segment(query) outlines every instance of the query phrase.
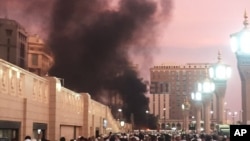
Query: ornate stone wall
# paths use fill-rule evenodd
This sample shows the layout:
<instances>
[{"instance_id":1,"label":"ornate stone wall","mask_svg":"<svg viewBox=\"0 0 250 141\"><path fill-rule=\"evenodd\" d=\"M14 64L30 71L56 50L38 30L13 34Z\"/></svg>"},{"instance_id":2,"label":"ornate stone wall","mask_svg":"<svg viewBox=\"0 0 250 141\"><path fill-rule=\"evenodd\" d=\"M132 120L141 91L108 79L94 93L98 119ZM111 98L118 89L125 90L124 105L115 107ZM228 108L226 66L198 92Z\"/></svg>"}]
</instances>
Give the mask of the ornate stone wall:
<instances>
[{"instance_id":1,"label":"ornate stone wall","mask_svg":"<svg viewBox=\"0 0 250 141\"><path fill-rule=\"evenodd\" d=\"M53 77L40 77L13 65L5 61L1 60L0 61L0 122L16 122L20 123L20 127L17 129L19 134L17 139L23 140L24 136L29 135L33 138L38 138L37 132L37 128L42 128L46 137L51 140L59 140L60 136L65 136L68 141L81 135L86 137L95 136L97 131L100 134L104 134L110 132L118 132L120 129L116 121L113 117L109 108L109 107L91 99L90 95L87 93L77 93L61 86L60 79ZM106 127L104 127L104 119L108 123ZM9 127L9 129L13 129L15 127ZM1 129L1 123L0 125L0 131Z\"/></svg>"}]
</instances>

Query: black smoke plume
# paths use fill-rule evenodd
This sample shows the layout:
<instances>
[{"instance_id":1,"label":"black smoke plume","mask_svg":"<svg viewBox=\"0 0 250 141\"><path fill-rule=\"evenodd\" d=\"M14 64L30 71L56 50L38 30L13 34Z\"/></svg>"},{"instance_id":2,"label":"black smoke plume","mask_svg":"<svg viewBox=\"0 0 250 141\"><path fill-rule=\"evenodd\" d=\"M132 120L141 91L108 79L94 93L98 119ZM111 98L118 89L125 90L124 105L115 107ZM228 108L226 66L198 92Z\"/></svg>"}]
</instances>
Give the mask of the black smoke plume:
<instances>
[{"instance_id":1,"label":"black smoke plume","mask_svg":"<svg viewBox=\"0 0 250 141\"><path fill-rule=\"evenodd\" d=\"M142 125L146 123L146 116L145 112L148 108L148 100L145 96L147 89L143 79L139 77L137 68L133 65L134 61L131 59L130 54L144 57L149 66L151 58L150 53L152 49L148 46L153 45L156 38L156 28L159 23L161 18L168 18L171 7L171 0L52 0L14 0L10 1L6 0L0 0L2 2L10 8L2 10L0 5L0 10L11 18L17 19L23 25L28 28L29 27L38 34L42 34L48 39L48 43L54 55L55 63L48 74L59 77L64 79L65 87L78 92L88 92L92 98L105 104L109 104L111 96L118 95L123 99L123 107L118 107L123 109L124 116L128 121L133 114L135 125ZM114 7L110 6L110 2L116 2Z\"/></svg>"},{"instance_id":2,"label":"black smoke plume","mask_svg":"<svg viewBox=\"0 0 250 141\"><path fill-rule=\"evenodd\" d=\"M130 115L134 113L134 121L136 125L142 125L146 118L145 112L148 108L148 100L145 96L146 90L146 85L141 78L138 77L137 70L133 66L129 56L129 51L137 47L141 48L140 50L147 49L141 47L141 40L145 40L153 41L154 38L153 29L156 23L154 19L157 9L157 3L151 0L120 0L116 9L108 8L108 1L94 0L57 0L54 6L51 24L49 40L50 46L55 57L55 64L49 74L64 78L66 87L77 91L90 93L93 98L97 100L105 103L103 99L107 99L114 94L119 94L122 98L124 103L122 108L126 119L130 119ZM102 96L108 96L105 98Z\"/></svg>"}]
</instances>

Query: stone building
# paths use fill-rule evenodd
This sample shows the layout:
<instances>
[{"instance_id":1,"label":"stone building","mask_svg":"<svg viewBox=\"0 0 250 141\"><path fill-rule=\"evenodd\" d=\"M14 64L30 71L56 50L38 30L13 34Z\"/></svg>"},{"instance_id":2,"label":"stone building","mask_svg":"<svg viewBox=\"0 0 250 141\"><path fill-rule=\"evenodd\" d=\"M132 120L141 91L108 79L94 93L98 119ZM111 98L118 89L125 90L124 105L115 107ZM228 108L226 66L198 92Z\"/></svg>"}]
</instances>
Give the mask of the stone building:
<instances>
[{"instance_id":1,"label":"stone building","mask_svg":"<svg viewBox=\"0 0 250 141\"><path fill-rule=\"evenodd\" d=\"M109 107L91 99L91 96L87 93L78 93L63 87L59 79L55 77L41 77L5 61L0 59L0 134L0 139L8 138L10 140L14 139L23 140L26 135L28 135L37 140L43 137L53 141L57 141L60 137L64 136L68 140L75 138L81 135L85 137L98 136L96 135L106 134L110 132L117 132L121 131L120 125L112 115ZM131 129L128 123L122 128L127 130Z\"/></svg>"},{"instance_id":2,"label":"stone building","mask_svg":"<svg viewBox=\"0 0 250 141\"><path fill-rule=\"evenodd\" d=\"M27 69L27 58L28 60L27 53L27 33L25 30L19 23L14 20L12 20L4 18L0 18L0 58L5 60L22 68Z\"/></svg>"},{"instance_id":3,"label":"stone building","mask_svg":"<svg viewBox=\"0 0 250 141\"><path fill-rule=\"evenodd\" d=\"M51 68L54 63L53 55L52 54L49 48L46 44L43 39L36 34L37 35L29 35L28 38L28 70L40 76L44 76L48 74L49 69Z\"/></svg>"},{"instance_id":4,"label":"stone building","mask_svg":"<svg viewBox=\"0 0 250 141\"><path fill-rule=\"evenodd\" d=\"M159 116L160 123L164 123L165 120L165 125L171 125L171 127L177 127L177 125L181 126L183 122L183 111L181 106L183 103L186 96L192 104L191 93L197 88L195 88L198 81L201 81L208 77L208 69L211 64L209 63L189 63L184 65L170 64L166 64L152 67L150 70L150 113ZM210 116L212 119L215 117L215 97L213 94L213 100L211 105L211 109L214 114ZM195 116L195 110L192 106L188 114L190 115L189 119L192 120Z\"/></svg>"}]
</instances>

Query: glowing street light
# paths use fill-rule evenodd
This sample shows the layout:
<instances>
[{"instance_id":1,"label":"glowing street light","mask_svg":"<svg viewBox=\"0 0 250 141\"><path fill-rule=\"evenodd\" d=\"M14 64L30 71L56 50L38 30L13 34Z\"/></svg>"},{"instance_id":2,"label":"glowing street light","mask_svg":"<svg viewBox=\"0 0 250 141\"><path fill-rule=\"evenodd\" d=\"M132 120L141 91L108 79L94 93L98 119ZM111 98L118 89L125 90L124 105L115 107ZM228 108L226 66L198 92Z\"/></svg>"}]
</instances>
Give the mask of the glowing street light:
<instances>
[{"instance_id":1,"label":"glowing street light","mask_svg":"<svg viewBox=\"0 0 250 141\"><path fill-rule=\"evenodd\" d=\"M202 101L202 96L200 92L192 92L191 95L191 99L195 101L199 101L198 102Z\"/></svg>"},{"instance_id":2,"label":"glowing street light","mask_svg":"<svg viewBox=\"0 0 250 141\"><path fill-rule=\"evenodd\" d=\"M145 112L146 114L147 126L149 126L148 121L149 123L149 117L148 113L149 115L149 110L146 110Z\"/></svg>"},{"instance_id":3,"label":"glowing street light","mask_svg":"<svg viewBox=\"0 0 250 141\"><path fill-rule=\"evenodd\" d=\"M121 120L120 123L122 133L125 125L125 121Z\"/></svg>"},{"instance_id":4,"label":"glowing street light","mask_svg":"<svg viewBox=\"0 0 250 141\"><path fill-rule=\"evenodd\" d=\"M244 17L244 21L243 23L244 27L241 31L234 33L230 35L230 42L233 53L235 53L237 60L237 65L241 80L241 85L242 85L241 89L242 103L242 110L244 111L242 114L242 123L245 124L250 124L250 114L247 112L250 111L250 102L248 102L250 98L250 74L249 76L250 68L250 31L248 25L249 25L248 21L248 17L246 12L245 10Z\"/></svg>"},{"instance_id":5,"label":"glowing street light","mask_svg":"<svg viewBox=\"0 0 250 141\"><path fill-rule=\"evenodd\" d=\"M219 51L218 56L218 62L212 65L211 66L209 69L209 77L215 81L224 81L228 80L231 76L231 73L232 71L230 66L222 63L221 60L221 55Z\"/></svg>"},{"instance_id":6,"label":"glowing street light","mask_svg":"<svg viewBox=\"0 0 250 141\"><path fill-rule=\"evenodd\" d=\"M166 108L164 106L163 111L163 120L164 124L161 124L165 126L163 128L165 131L166 127Z\"/></svg>"},{"instance_id":7,"label":"glowing street light","mask_svg":"<svg viewBox=\"0 0 250 141\"><path fill-rule=\"evenodd\" d=\"M215 89L215 85L210 79L206 78L203 82L198 82L198 91L203 93L204 94L208 94L212 93Z\"/></svg>"},{"instance_id":8,"label":"glowing street light","mask_svg":"<svg viewBox=\"0 0 250 141\"><path fill-rule=\"evenodd\" d=\"M120 123L121 127L124 127L125 123L126 122L122 121Z\"/></svg>"},{"instance_id":9,"label":"glowing street light","mask_svg":"<svg viewBox=\"0 0 250 141\"><path fill-rule=\"evenodd\" d=\"M184 130L187 134L188 128L189 130L188 124L189 126L189 114L190 106L191 108L189 101L188 103L187 96L184 100L184 102L181 106L182 109L184 113Z\"/></svg>"},{"instance_id":10,"label":"glowing street light","mask_svg":"<svg viewBox=\"0 0 250 141\"><path fill-rule=\"evenodd\" d=\"M205 120L204 118L205 127L205 131L206 133L210 133L210 117L211 101L212 93L213 93L215 89L215 85L213 81L210 81L212 80L208 78L207 69L206 71L206 75L207 75L204 81L200 82L198 82L197 87L197 91L201 93L202 95L203 100L202 98L202 100L204 104L204 112L205 116L204 114Z\"/></svg>"},{"instance_id":11,"label":"glowing street light","mask_svg":"<svg viewBox=\"0 0 250 141\"><path fill-rule=\"evenodd\" d=\"M229 65L223 64L221 60L221 55L219 51L218 54L218 62L214 64L211 65L209 69L209 75L211 79L212 79L216 86L215 91L214 89L216 96L216 115L217 123L223 124L225 123L224 116L224 100L226 88L227 81L231 76L231 68Z\"/></svg>"},{"instance_id":12,"label":"glowing street light","mask_svg":"<svg viewBox=\"0 0 250 141\"><path fill-rule=\"evenodd\" d=\"M191 94L191 98L193 102L194 100L194 104L196 108L196 132L199 134L201 130L201 115L202 99L202 94L199 92L192 92Z\"/></svg>"},{"instance_id":13,"label":"glowing street light","mask_svg":"<svg viewBox=\"0 0 250 141\"><path fill-rule=\"evenodd\" d=\"M119 114L118 112L119 116L118 114L118 119L119 121L122 117L122 109L120 107L118 110Z\"/></svg>"}]
</instances>

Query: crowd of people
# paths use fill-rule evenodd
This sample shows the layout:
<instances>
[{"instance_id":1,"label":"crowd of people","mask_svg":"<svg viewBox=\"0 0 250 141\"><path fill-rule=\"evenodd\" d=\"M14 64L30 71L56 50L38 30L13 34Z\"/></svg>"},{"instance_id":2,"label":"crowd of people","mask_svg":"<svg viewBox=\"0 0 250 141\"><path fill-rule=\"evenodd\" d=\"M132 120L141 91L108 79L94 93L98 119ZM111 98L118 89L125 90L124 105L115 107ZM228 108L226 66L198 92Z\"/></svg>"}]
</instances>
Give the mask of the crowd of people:
<instances>
[{"instance_id":1,"label":"crowd of people","mask_svg":"<svg viewBox=\"0 0 250 141\"><path fill-rule=\"evenodd\" d=\"M230 141L230 137L229 136L213 134L196 134L192 133L188 134L174 133L148 133L144 132L122 133L113 133L111 132L107 135L99 135L95 137L88 137L88 138L81 136L75 139L66 139L65 137L61 137L60 140L61 141ZM32 141L31 137L30 136L26 136L24 141ZM43 139L40 141L48 141L50 140Z\"/></svg>"}]
</instances>

